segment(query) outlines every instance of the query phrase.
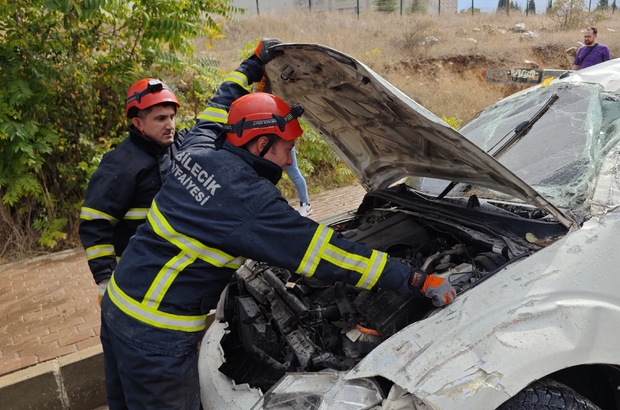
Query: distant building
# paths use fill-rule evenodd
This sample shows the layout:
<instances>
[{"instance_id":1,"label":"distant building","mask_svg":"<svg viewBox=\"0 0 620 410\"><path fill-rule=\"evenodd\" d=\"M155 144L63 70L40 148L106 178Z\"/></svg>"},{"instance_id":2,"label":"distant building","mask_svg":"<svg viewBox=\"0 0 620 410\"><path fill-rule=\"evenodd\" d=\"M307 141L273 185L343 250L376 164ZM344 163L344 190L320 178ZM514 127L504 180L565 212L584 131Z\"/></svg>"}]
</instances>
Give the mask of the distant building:
<instances>
[{"instance_id":1,"label":"distant building","mask_svg":"<svg viewBox=\"0 0 620 410\"><path fill-rule=\"evenodd\" d=\"M331 12L350 12L354 13L359 5L360 12L375 9L375 2L372 0L233 0L233 6L246 9L246 13L251 14L272 12L296 8L308 9L313 11L317 11L321 10ZM402 9L405 13L412 1L417 1L426 5L426 9L429 14L448 13L456 13L458 6L458 0L397 0L396 5L397 13Z\"/></svg>"}]
</instances>

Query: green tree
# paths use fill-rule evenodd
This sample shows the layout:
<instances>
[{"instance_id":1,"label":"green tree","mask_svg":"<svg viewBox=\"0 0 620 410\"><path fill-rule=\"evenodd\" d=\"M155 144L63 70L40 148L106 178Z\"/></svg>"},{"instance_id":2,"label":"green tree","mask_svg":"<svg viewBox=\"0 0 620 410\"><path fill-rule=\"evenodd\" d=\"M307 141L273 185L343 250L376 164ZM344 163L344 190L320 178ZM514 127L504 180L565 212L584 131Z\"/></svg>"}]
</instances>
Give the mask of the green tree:
<instances>
[{"instance_id":1,"label":"green tree","mask_svg":"<svg viewBox=\"0 0 620 410\"><path fill-rule=\"evenodd\" d=\"M609 5L608 0L599 0L598 4L596 9L599 10L607 10L609 9Z\"/></svg>"},{"instance_id":2,"label":"green tree","mask_svg":"<svg viewBox=\"0 0 620 410\"><path fill-rule=\"evenodd\" d=\"M615 12L616 8L617 10L616 0L614 0L611 7L612 8L612 12Z\"/></svg>"},{"instance_id":3,"label":"green tree","mask_svg":"<svg viewBox=\"0 0 620 410\"><path fill-rule=\"evenodd\" d=\"M528 5L528 12L534 14L536 13L536 7L535 0L528 0L527 7Z\"/></svg>"},{"instance_id":4,"label":"green tree","mask_svg":"<svg viewBox=\"0 0 620 410\"><path fill-rule=\"evenodd\" d=\"M426 13L428 8L428 0L412 0L409 5L407 9L407 12L412 13Z\"/></svg>"},{"instance_id":5,"label":"green tree","mask_svg":"<svg viewBox=\"0 0 620 410\"><path fill-rule=\"evenodd\" d=\"M521 11L522 11L521 6L519 6L516 2L511 0L510 3L510 10ZM498 0L498 4L497 9L501 11L502 11L506 9L506 0Z\"/></svg>"},{"instance_id":6,"label":"green tree","mask_svg":"<svg viewBox=\"0 0 620 410\"><path fill-rule=\"evenodd\" d=\"M199 36L210 38L217 35L218 28L213 19L217 15L231 20L239 10L229 5L230 0L193 0L175 1L153 0L31 0L27 2L1 0L0 26L0 102L0 236L5 238L4 252L8 243L22 243L29 235L36 238L41 245L53 248L75 225L84 189L90 176L103 154L125 137L124 100L127 87L136 80L146 76L159 76L174 88L175 79L186 78L180 94L187 93L188 102L193 98L204 99L217 72L215 60L207 58L196 60L189 58L195 52L192 40Z\"/></svg>"},{"instance_id":7,"label":"green tree","mask_svg":"<svg viewBox=\"0 0 620 410\"><path fill-rule=\"evenodd\" d=\"M374 1L377 11L388 13L391 13L396 11L396 0L376 0Z\"/></svg>"},{"instance_id":8,"label":"green tree","mask_svg":"<svg viewBox=\"0 0 620 410\"><path fill-rule=\"evenodd\" d=\"M551 18L557 25L560 30L566 30L588 26L591 21L591 19L596 17L595 13L589 14L585 9L585 0L555 0L553 7L547 12Z\"/></svg>"}]
</instances>

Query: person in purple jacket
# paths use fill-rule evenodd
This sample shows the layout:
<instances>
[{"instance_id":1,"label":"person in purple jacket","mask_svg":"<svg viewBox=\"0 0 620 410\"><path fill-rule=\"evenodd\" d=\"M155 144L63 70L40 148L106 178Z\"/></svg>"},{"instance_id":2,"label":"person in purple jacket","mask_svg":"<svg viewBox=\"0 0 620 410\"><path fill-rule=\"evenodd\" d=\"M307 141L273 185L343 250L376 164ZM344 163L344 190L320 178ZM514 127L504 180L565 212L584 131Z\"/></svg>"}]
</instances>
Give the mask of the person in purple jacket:
<instances>
[{"instance_id":1,"label":"person in purple jacket","mask_svg":"<svg viewBox=\"0 0 620 410\"><path fill-rule=\"evenodd\" d=\"M584 36L584 45L578 51L571 70L578 70L598 64L611 59L611 55L608 46L596 42L597 34L597 29L594 27L589 27L583 30Z\"/></svg>"}]
</instances>

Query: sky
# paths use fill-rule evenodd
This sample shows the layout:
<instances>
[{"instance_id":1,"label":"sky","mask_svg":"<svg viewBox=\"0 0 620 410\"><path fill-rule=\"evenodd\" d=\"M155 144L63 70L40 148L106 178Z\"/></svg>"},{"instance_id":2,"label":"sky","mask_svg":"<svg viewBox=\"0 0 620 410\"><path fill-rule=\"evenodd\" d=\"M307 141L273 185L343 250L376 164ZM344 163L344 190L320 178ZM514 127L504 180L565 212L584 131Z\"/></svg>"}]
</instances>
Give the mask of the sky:
<instances>
[{"instance_id":1,"label":"sky","mask_svg":"<svg viewBox=\"0 0 620 410\"><path fill-rule=\"evenodd\" d=\"M484 12L488 12L496 10L498 2L498 0L474 0L474 8L478 8ZM536 12L538 13L545 12L548 2L547 0L535 0L536 8ZM458 5L459 11L465 9L469 9L471 6L471 0L458 0ZM515 0L524 12L525 10L525 0Z\"/></svg>"}]
</instances>

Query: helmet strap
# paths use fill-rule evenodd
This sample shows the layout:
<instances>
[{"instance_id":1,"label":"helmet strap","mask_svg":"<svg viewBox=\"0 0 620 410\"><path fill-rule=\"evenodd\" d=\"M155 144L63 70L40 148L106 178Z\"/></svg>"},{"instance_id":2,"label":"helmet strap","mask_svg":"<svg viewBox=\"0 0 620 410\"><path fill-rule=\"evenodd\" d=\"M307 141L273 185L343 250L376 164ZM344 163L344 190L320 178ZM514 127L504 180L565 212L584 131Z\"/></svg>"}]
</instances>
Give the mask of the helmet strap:
<instances>
[{"instance_id":1,"label":"helmet strap","mask_svg":"<svg viewBox=\"0 0 620 410\"><path fill-rule=\"evenodd\" d=\"M279 138L276 134L271 134L267 136L269 139L267 143L264 148L263 148L259 154L259 157L264 157L264 156L275 143Z\"/></svg>"}]
</instances>

